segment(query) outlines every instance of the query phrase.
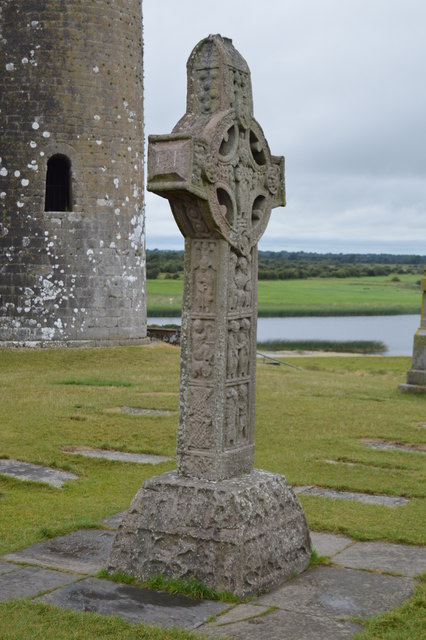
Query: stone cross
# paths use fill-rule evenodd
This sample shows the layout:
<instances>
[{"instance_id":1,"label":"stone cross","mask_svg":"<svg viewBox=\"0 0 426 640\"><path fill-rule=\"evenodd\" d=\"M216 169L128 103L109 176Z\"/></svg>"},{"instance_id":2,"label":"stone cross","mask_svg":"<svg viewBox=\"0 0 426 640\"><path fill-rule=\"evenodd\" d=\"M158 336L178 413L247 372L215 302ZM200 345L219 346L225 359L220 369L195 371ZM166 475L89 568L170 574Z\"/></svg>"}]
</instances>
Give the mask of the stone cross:
<instances>
[{"instance_id":1,"label":"stone cross","mask_svg":"<svg viewBox=\"0 0 426 640\"><path fill-rule=\"evenodd\" d=\"M422 288L422 298L420 326L416 332L414 337L412 363L411 369L407 371L406 384L399 385L399 389L404 392L422 393L426 393L426 267L424 273L424 277L421 282Z\"/></svg>"},{"instance_id":2,"label":"stone cross","mask_svg":"<svg viewBox=\"0 0 426 640\"><path fill-rule=\"evenodd\" d=\"M218 481L248 473L253 469L254 440L257 294L257 244L266 227L273 207L285 205L284 180L284 158L272 156L262 130L254 118L250 74L247 64L228 39L215 34L200 42L193 51L187 64L188 76L187 110L170 135L150 136L148 154L148 189L168 199L178 226L185 238L185 263L182 320L180 406L177 446L178 472L183 475Z\"/></svg>"},{"instance_id":3,"label":"stone cross","mask_svg":"<svg viewBox=\"0 0 426 640\"><path fill-rule=\"evenodd\" d=\"M253 468L257 293L257 243L266 226L273 206L284 205L284 159L272 156L260 126L254 121L249 68L230 40L217 35L206 38L195 47L188 61L188 110L170 135L149 138L148 188L168 199L178 225L185 238L185 261L181 348L180 402L177 447L178 469L146 480L134 498L114 540L108 566L109 570L126 572L144 581L157 573L182 580L193 576L207 586L244 596L268 589L307 567L311 556L309 531L302 508L284 476Z\"/></svg>"}]
</instances>

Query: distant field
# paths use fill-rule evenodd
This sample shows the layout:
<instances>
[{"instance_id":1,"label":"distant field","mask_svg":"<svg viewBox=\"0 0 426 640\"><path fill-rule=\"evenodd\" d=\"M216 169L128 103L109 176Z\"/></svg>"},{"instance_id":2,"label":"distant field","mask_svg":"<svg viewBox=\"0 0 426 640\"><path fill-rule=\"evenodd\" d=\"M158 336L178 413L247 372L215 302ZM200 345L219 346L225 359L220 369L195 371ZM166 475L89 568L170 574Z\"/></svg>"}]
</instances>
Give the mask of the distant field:
<instances>
[{"instance_id":1,"label":"distant field","mask_svg":"<svg viewBox=\"0 0 426 640\"><path fill-rule=\"evenodd\" d=\"M358 278L317 278L301 280L268 281L264 280L258 282L258 316L302 316L383 315L414 314L419 312L421 303L421 293L418 275L399 275L399 281L392 281L392 276L378 276ZM147 280L148 316L179 316L181 312L183 282L179 280Z\"/></svg>"}]
</instances>

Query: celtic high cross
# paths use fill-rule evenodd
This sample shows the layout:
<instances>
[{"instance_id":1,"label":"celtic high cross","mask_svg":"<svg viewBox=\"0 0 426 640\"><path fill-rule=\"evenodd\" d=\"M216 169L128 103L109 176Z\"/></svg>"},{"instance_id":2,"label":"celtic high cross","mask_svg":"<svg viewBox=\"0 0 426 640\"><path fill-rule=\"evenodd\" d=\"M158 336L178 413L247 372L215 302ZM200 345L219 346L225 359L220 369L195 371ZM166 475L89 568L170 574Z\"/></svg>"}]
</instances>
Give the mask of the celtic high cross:
<instances>
[{"instance_id":1,"label":"celtic high cross","mask_svg":"<svg viewBox=\"0 0 426 640\"><path fill-rule=\"evenodd\" d=\"M194 578L219 591L230 591L239 596L253 595L269 589L306 568L312 555L309 529L300 503L284 476L253 468L257 299L257 244L267 224L272 207L284 204L284 159L272 156L262 131L253 116L250 74L246 62L234 48L230 39L210 35L196 46L188 61L188 110L170 135L149 137L148 188L168 199L178 225L185 238L185 259L181 349L180 405L177 444L177 469L146 479L133 499L114 540L108 566L110 571L122 571L143 580L157 574L179 579Z\"/></svg>"},{"instance_id":2,"label":"celtic high cross","mask_svg":"<svg viewBox=\"0 0 426 640\"><path fill-rule=\"evenodd\" d=\"M266 227L273 207L285 205L284 180L284 158L272 156L261 128L254 118L250 74L247 64L228 39L215 34L200 42L192 53L188 63L187 111L170 135L150 136L148 156L148 189L168 199L178 226L185 238L185 263L182 319L180 404L177 446L178 474L218 481L252 472L254 456L255 380L257 305L257 244Z\"/></svg>"}]
</instances>

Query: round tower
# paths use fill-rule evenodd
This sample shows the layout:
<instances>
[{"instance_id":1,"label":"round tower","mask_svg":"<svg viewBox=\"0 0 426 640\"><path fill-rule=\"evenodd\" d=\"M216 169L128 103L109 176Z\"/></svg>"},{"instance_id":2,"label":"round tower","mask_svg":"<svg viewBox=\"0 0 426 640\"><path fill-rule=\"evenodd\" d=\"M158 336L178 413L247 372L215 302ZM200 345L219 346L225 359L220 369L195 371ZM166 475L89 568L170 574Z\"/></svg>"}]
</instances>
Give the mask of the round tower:
<instances>
[{"instance_id":1,"label":"round tower","mask_svg":"<svg viewBox=\"0 0 426 640\"><path fill-rule=\"evenodd\" d=\"M142 22L141 0L0 0L0 344L65 344L69 345L139 343L146 335L143 163L143 107Z\"/></svg>"}]
</instances>

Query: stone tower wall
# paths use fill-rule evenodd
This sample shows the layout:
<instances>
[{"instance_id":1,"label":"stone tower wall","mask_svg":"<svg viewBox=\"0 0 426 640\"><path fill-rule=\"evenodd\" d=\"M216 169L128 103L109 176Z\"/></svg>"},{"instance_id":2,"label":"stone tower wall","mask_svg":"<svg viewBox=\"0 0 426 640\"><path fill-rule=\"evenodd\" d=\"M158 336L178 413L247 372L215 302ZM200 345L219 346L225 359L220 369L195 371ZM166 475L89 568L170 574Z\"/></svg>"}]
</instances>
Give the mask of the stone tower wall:
<instances>
[{"instance_id":1,"label":"stone tower wall","mask_svg":"<svg viewBox=\"0 0 426 640\"><path fill-rule=\"evenodd\" d=\"M138 342L146 337L143 165L143 89L141 0L0 0L0 344L46 343L81 344L110 344ZM70 203L62 210L45 211L46 184L48 160L54 155L70 163L69 193Z\"/></svg>"}]
</instances>

